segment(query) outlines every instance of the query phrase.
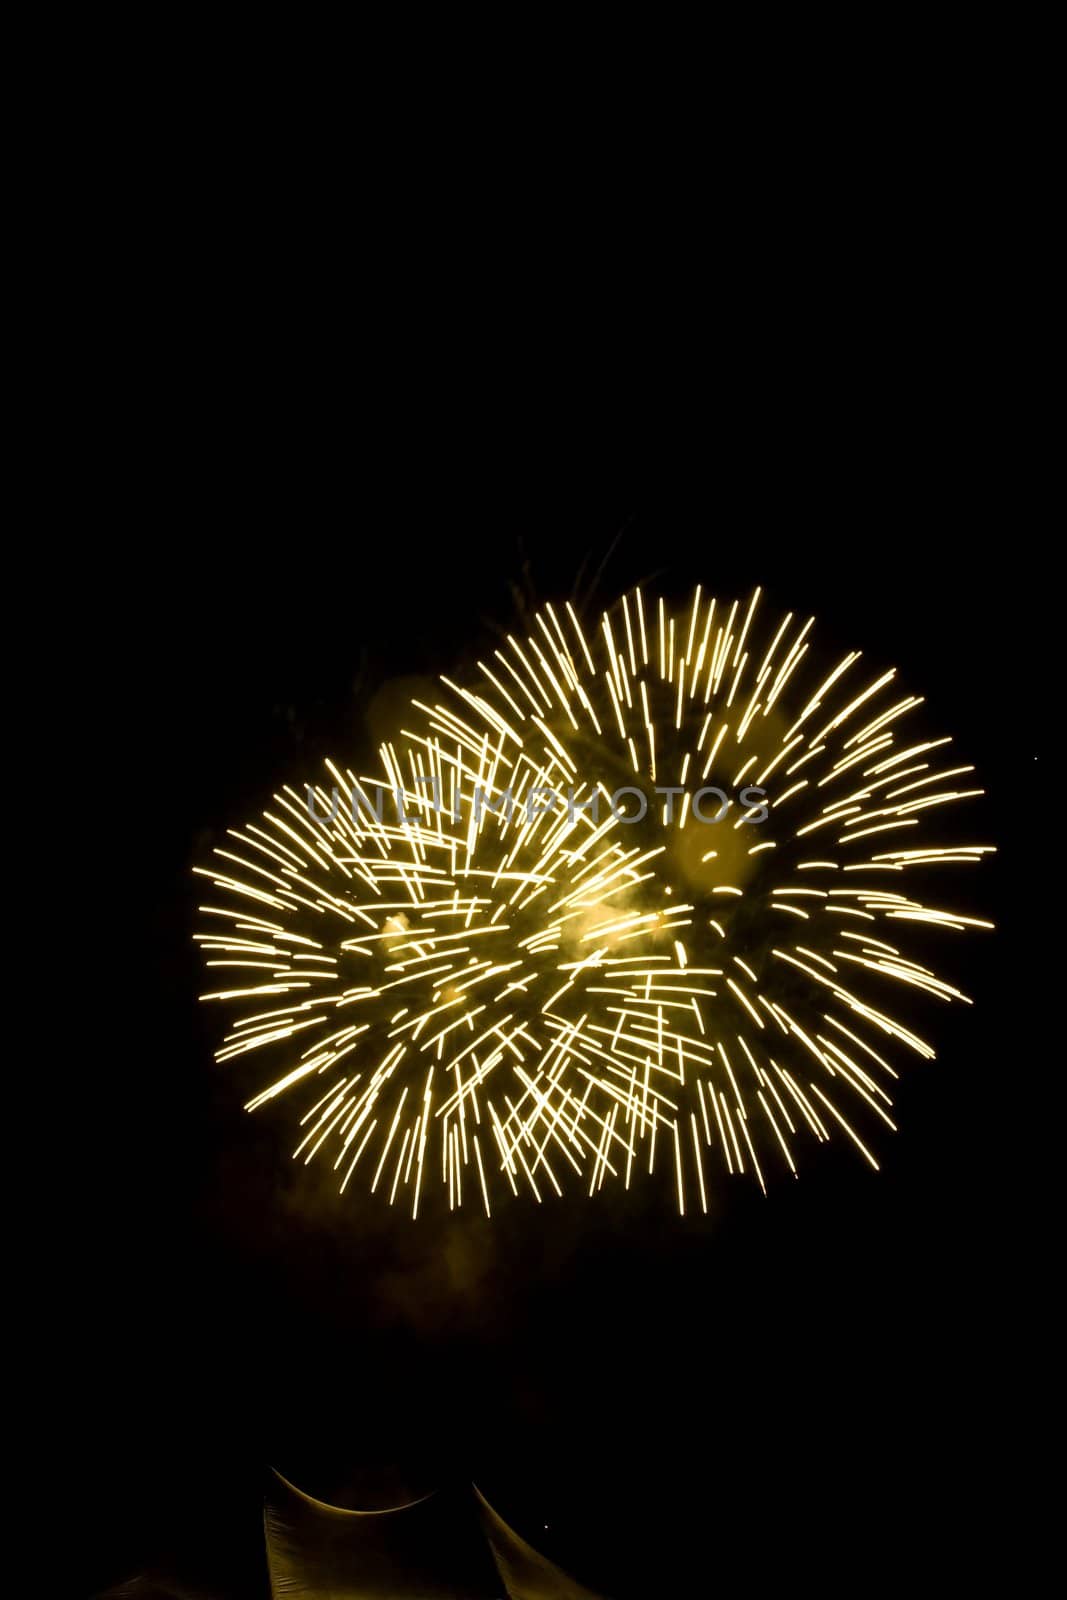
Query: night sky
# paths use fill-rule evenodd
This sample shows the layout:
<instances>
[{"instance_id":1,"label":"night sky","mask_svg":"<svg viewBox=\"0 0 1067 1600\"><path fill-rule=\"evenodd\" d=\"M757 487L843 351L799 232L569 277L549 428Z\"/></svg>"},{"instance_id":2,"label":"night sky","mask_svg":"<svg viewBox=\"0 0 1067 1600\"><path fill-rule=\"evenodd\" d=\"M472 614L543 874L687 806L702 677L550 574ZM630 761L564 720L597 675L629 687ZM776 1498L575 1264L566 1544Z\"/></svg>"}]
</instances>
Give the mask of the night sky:
<instances>
[{"instance_id":1,"label":"night sky","mask_svg":"<svg viewBox=\"0 0 1067 1600\"><path fill-rule=\"evenodd\" d=\"M862 1594L877 1581L960 1589L1020 1554L1003 1530L1015 1468L1013 1383L1030 1293L1013 1210L1042 1066L1025 1000L1033 908L1046 883L1027 813L1042 783L1021 461L998 459L987 437L939 431L935 404L872 444L859 417L802 450L712 435L680 473L573 429L565 444L472 436L459 448L389 450L304 422L297 449L282 428L229 430L219 399L179 440L148 449L116 520L140 535L84 550L67 576L75 644L67 690L92 831L83 934L94 981L69 1102L80 1135L61 1267L73 1346L60 1473L76 1493L83 1595L197 1543L221 1569L256 1562L265 1464L326 1499L369 1507L470 1478L529 1541L608 1595L653 1597L802 1587ZM923 948L976 1005L900 1004L938 1047L937 1061L899 1060L898 1133L880 1141L878 1175L843 1140L807 1153L800 1182L719 1188L708 1217L676 1215L669 1181L588 1202L579 1194L412 1222L354 1187L337 1201L326 1173L293 1164L288 1119L241 1112L258 1069L214 1065L222 1018L197 1004L203 978L191 939L199 893L189 868L284 783L319 777L325 755L368 756L394 680L460 669L539 602L586 594L605 605L637 579L681 597L696 583L729 599L763 584L768 609L815 613L822 651L861 649L872 670L891 666L990 793L956 812L954 836L998 845L998 857L944 879L962 908L1002 924L997 933L945 934Z\"/></svg>"}]
</instances>

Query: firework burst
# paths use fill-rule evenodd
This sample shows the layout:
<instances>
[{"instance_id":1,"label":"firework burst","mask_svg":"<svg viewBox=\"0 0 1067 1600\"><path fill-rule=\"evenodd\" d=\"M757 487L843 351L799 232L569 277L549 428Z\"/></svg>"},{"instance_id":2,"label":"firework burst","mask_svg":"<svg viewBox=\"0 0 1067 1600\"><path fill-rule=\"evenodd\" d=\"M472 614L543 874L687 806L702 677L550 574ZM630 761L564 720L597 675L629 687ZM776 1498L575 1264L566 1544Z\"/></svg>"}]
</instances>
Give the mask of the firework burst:
<instances>
[{"instance_id":1,"label":"firework burst","mask_svg":"<svg viewBox=\"0 0 1067 1600\"><path fill-rule=\"evenodd\" d=\"M906 886L917 871L977 861L993 847L934 842L943 808L981 793L947 756L948 738L912 741L900 732L920 700L894 695L894 670L867 681L853 652L824 673L814 670L811 618L758 627L759 590L743 605L722 606L699 590L680 614L634 590L586 631L571 607L544 607L527 639L509 638L466 687L445 680L437 703L412 705L411 727L380 752L381 770L364 776L328 763L329 779L303 793L284 788L258 822L234 831L204 873L218 893L197 936L217 984L205 998L239 1008L218 1060L269 1051L284 1067L247 1105L251 1110L283 1097L300 1102L299 1159L330 1161L343 1192L356 1174L416 1216L430 1180L443 1182L452 1208L472 1192L489 1213L496 1192L561 1193L569 1181L590 1193L669 1165L679 1209L707 1208L711 1187L729 1175L750 1176L765 1190L774 1168L795 1174L802 1145L846 1137L873 1167L873 1129L891 1128L892 1053L902 1048L929 1059L933 1048L894 1014L893 993L967 999L898 944L916 923L956 931L991 924L910 897Z\"/></svg>"}]
</instances>

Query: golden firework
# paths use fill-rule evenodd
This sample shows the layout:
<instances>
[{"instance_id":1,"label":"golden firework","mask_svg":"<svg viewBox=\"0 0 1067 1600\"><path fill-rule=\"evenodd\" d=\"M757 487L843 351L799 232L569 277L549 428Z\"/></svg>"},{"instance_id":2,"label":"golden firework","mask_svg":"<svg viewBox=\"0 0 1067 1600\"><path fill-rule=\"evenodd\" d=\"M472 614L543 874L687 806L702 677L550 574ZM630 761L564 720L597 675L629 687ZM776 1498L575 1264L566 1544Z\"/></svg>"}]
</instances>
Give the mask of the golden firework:
<instances>
[{"instance_id":1,"label":"golden firework","mask_svg":"<svg viewBox=\"0 0 1067 1600\"><path fill-rule=\"evenodd\" d=\"M937 843L928 835L945 808L982 792L957 785L974 769L946 763L947 738L910 741L899 730L921 700L894 696L894 670L866 682L854 651L823 675L813 670L812 623L787 614L757 645L759 589L745 605L721 606L698 590L680 613L633 590L586 632L571 606L542 609L526 639L509 638L466 687L444 679L440 701L412 706L411 727L380 751L380 770L365 776L327 762L329 783L280 791L261 819L231 835L204 873L220 893L197 937L222 984L204 996L240 1010L217 1059L280 1051L284 1069L247 1104L252 1110L283 1095L301 1100L299 1158L331 1160L342 1192L359 1168L372 1189L417 1211L429 1179L441 1179L453 1208L474 1188L488 1214L495 1190L562 1193L568 1179L592 1193L670 1162L679 1210L707 1206L711 1186L727 1175L752 1175L764 1190L772 1163L795 1173L799 1146L843 1132L873 1167L867 1124L891 1127L887 1045L933 1057L931 1045L884 1008L886 986L947 1000L967 998L897 945L908 923L958 930L992 924L911 898L902 886L916 870L976 861L994 847Z\"/></svg>"}]
</instances>

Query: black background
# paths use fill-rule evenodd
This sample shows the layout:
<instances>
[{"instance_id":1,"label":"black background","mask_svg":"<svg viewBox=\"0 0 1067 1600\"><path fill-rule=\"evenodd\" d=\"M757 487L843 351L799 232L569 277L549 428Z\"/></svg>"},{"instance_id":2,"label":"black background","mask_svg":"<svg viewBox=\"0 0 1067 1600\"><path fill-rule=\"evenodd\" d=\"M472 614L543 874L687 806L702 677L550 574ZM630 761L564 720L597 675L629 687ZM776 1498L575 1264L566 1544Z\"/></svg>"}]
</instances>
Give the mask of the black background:
<instances>
[{"instance_id":1,"label":"black background","mask_svg":"<svg viewBox=\"0 0 1067 1600\"><path fill-rule=\"evenodd\" d=\"M77 1140L59 1260L68 1337L58 1458L76 1492L82 1593L197 1545L218 1568L254 1559L265 1462L325 1497L371 1505L470 1477L530 1541L606 1592L654 1597L807 1584L851 1594L885 1581L959 1584L1002 1570L1019 1580L1019 1417L1029 1409L1026 1353L1037 1311L1025 1170L1047 1071L1028 999L1044 876L1034 818L1043 779L1040 583L1030 562L1044 519L1030 479L1035 442L967 339L914 382L891 329L863 385L846 356L827 380L818 341L770 378L761 358L736 396L691 380L677 416L626 366L610 372L611 407L540 370L535 404L515 413L483 369L477 408L455 410L460 340L432 387L400 370L358 411L279 379L269 347L250 340L183 404L116 441L102 478L122 485L57 581L70 620L64 702L83 831L70 940L89 993L66 1019L70 1060L63 1107ZM604 604L637 578L682 595L696 583L727 597L764 585L768 606L816 614L822 648L861 648L873 669L891 664L990 791L956 825L1000 854L960 874L958 896L1000 931L942 940L938 967L976 998L975 1007L922 1008L939 1060L908 1067L878 1176L838 1146L810 1160L800 1182L721 1197L709 1218L676 1218L669 1194L504 1208L499 1215L410 1224L355 1191L339 1203L289 1159L285 1121L243 1116L244 1087L211 1060L218 1021L199 1008L192 865L284 781L302 783L334 751L368 747L368 707L388 680L460 667L534 602L588 592Z\"/></svg>"}]
</instances>

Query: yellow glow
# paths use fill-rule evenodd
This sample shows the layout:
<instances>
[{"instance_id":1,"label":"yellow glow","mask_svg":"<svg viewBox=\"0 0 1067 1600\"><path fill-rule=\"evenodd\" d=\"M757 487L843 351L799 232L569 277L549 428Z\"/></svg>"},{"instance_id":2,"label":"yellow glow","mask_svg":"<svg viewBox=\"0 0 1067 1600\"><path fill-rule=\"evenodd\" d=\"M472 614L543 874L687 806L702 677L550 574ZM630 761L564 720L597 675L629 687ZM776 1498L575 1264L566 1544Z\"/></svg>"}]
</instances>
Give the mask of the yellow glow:
<instances>
[{"instance_id":1,"label":"yellow glow","mask_svg":"<svg viewBox=\"0 0 1067 1600\"><path fill-rule=\"evenodd\" d=\"M982 860L992 845L943 843L943 819L983 791L954 786L972 767L944 765L946 738L911 742L899 732L922 701L895 688L896 669L865 675L858 651L819 667L810 617L761 626L760 591L726 605L698 589L679 610L635 590L598 619L581 619L570 603L538 613L528 637L509 636L467 688L442 678L438 700L411 704L408 729L380 749L378 770L362 776L328 762L328 784L280 790L257 822L228 832L209 866L195 869L215 890L197 937L212 986L202 999L230 1007L234 1020L215 1054L238 1070L251 1059L273 1063L246 1109L295 1104L300 1160L329 1159L343 1193L358 1168L370 1191L417 1214L431 1179L451 1208L491 1205L502 1187L548 1202L576 1179L592 1194L639 1171L669 1177L679 1211L708 1209L715 1185L731 1175L753 1177L765 1193L774 1171L796 1175L801 1144L843 1136L875 1168L866 1128L893 1127L887 1083L897 1072L870 1041L932 1057L932 1046L883 1006L887 992L942 1003L968 998L899 947L912 925L959 934L991 923L904 892L913 876ZM692 797L703 786L732 789L723 823L701 816ZM650 803L637 821L605 804L623 786L640 787ZM765 790L766 821L739 791L748 784ZM527 803L537 789L557 794L541 809ZM652 786L677 787L674 810ZM576 787L575 813L558 796Z\"/></svg>"}]
</instances>

